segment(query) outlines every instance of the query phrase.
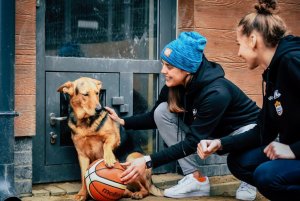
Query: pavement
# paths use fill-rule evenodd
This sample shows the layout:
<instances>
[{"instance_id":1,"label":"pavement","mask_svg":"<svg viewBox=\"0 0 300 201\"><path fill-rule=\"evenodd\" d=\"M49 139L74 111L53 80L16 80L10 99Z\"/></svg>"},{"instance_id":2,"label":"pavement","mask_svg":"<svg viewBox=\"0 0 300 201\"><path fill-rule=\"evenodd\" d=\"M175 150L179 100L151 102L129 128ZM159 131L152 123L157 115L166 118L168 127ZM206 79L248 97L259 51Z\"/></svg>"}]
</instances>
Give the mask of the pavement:
<instances>
[{"instance_id":1,"label":"pavement","mask_svg":"<svg viewBox=\"0 0 300 201\"><path fill-rule=\"evenodd\" d=\"M81 186L80 182L76 181L77 182L69 182L57 183L43 184L33 185L31 194L22 194L20 197L22 201L72 201L74 196L79 190ZM235 200L235 192L241 182L231 175L227 175L225 176L217 176L209 178L211 186L211 191L209 197L199 197L189 198L177 199L175 200L191 201L195 200L208 201L231 201ZM182 175L170 173L166 174L152 175L153 182L158 188L164 189L174 185L182 178ZM169 201L175 199L163 197L156 197L151 195L143 199L143 201ZM269 201L258 193L255 201ZM119 201L129 201L133 199L128 198L124 198Z\"/></svg>"}]
</instances>

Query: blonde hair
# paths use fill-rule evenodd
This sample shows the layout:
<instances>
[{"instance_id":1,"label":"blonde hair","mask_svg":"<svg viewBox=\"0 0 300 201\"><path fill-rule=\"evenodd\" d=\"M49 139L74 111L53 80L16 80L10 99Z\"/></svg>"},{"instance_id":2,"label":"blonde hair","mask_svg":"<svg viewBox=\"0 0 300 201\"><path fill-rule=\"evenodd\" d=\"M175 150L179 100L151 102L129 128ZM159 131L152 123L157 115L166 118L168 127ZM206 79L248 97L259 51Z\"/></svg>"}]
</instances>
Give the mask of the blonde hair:
<instances>
[{"instance_id":1,"label":"blonde hair","mask_svg":"<svg viewBox=\"0 0 300 201\"><path fill-rule=\"evenodd\" d=\"M254 31L254 30L258 32L263 36L264 42L267 47L274 47L278 44L279 40L287 34L287 30L286 25L282 18L275 14L278 12L277 7L277 0L259 0L257 4L253 7L257 10L256 11L245 16L239 21L238 27L242 27L242 34L248 36Z\"/></svg>"}]
</instances>

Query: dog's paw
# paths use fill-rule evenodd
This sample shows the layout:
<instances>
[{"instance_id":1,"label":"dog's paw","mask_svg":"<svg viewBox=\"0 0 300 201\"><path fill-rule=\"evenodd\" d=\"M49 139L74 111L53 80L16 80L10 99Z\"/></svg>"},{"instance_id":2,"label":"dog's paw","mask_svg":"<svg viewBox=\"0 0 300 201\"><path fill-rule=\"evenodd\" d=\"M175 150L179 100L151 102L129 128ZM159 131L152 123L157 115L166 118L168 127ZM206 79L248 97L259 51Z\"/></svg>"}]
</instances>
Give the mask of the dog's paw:
<instances>
[{"instance_id":1,"label":"dog's paw","mask_svg":"<svg viewBox=\"0 0 300 201\"><path fill-rule=\"evenodd\" d=\"M117 162L117 161L114 156L114 155L110 156L106 156L104 157L105 165L108 167L112 167L115 165L113 164Z\"/></svg>"},{"instance_id":2,"label":"dog's paw","mask_svg":"<svg viewBox=\"0 0 300 201\"><path fill-rule=\"evenodd\" d=\"M87 195L81 194L79 194L79 193L75 195L74 198L75 201L86 201L87 197Z\"/></svg>"},{"instance_id":3,"label":"dog's paw","mask_svg":"<svg viewBox=\"0 0 300 201\"><path fill-rule=\"evenodd\" d=\"M105 165L110 168L112 168L113 167L115 162L117 161L115 160L105 160Z\"/></svg>"},{"instance_id":4,"label":"dog's paw","mask_svg":"<svg viewBox=\"0 0 300 201\"><path fill-rule=\"evenodd\" d=\"M143 199L144 196L143 195L141 192L134 192L133 194L132 192L131 198L133 199L140 200L138 199Z\"/></svg>"}]
</instances>

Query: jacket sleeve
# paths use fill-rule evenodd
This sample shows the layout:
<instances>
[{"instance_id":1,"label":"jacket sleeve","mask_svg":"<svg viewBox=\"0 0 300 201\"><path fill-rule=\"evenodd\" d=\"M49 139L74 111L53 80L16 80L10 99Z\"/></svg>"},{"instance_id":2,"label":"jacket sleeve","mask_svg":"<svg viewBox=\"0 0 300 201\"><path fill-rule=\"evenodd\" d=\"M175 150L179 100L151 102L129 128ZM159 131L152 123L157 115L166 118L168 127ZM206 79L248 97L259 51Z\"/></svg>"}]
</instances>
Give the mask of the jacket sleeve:
<instances>
[{"instance_id":1,"label":"jacket sleeve","mask_svg":"<svg viewBox=\"0 0 300 201\"><path fill-rule=\"evenodd\" d=\"M293 83L295 84L292 86L296 87L300 92L300 67L300 57L291 57L293 58L289 58L288 62L288 66L289 78L292 84ZM300 159L300 141L298 141L290 145L291 150L292 150L296 157L296 159ZM298 131L298 135L300 135L300 128Z\"/></svg>"},{"instance_id":2,"label":"jacket sleeve","mask_svg":"<svg viewBox=\"0 0 300 201\"><path fill-rule=\"evenodd\" d=\"M125 123L124 128L127 129L140 130L151 129L155 129L156 127L154 119L154 112L156 108L160 103L165 102L167 101L168 93L168 87L166 86L164 86L161 91L159 95L158 99L155 104L151 111L144 114L136 115L129 117L125 117L124 119Z\"/></svg>"},{"instance_id":3,"label":"jacket sleeve","mask_svg":"<svg viewBox=\"0 0 300 201\"><path fill-rule=\"evenodd\" d=\"M296 159L298 159L299 161L300 157L300 141L297 141L297 142L290 145L291 150L292 150L296 157Z\"/></svg>"},{"instance_id":4,"label":"jacket sleeve","mask_svg":"<svg viewBox=\"0 0 300 201\"><path fill-rule=\"evenodd\" d=\"M200 140L210 137L213 132L220 121L231 100L231 97L227 90L224 90L223 87L216 87L215 89L211 88L209 93L201 100L196 100L195 109L197 110L197 114L195 118L189 127L190 132L187 132L184 140L161 151L153 154L151 156L153 162L153 166L156 167L187 156L196 152L197 146Z\"/></svg>"},{"instance_id":5,"label":"jacket sleeve","mask_svg":"<svg viewBox=\"0 0 300 201\"><path fill-rule=\"evenodd\" d=\"M217 154L223 154L231 152L244 150L252 148L257 147L261 144L260 128L259 126L255 126L254 128L249 130L249 131L236 135L232 136L226 136L221 138L222 150L217 152L219 153Z\"/></svg>"},{"instance_id":6,"label":"jacket sleeve","mask_svg":"<svg viewBox=\"0 0 300 201\"><path fill-rule=\"evenodd\" d=\"M291 83L294 83L294 87L296 87L299 91L300 89L300 67L300 57L291 57L293 58L289 58L288 61L286 61L288 64L288 73L289 79ZM287 60L286 58L285 60Z\"/></svg>"}]
</instances>

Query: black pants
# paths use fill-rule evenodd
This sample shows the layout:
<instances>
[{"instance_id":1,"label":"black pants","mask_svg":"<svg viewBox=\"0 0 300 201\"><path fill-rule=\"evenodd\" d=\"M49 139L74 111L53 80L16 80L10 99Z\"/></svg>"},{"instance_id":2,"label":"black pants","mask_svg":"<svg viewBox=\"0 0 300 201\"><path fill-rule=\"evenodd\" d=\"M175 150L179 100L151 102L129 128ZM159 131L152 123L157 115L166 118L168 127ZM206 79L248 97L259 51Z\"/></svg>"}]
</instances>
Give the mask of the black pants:
<instances>
[{"instance_id":1,"label":"black pants","mask_svg":"<svg viewBox=\"0 0 300 201\"><path fill-rule=\"evenodd\" d=\"M239 179L257 187L260 193L272 201L276 200L285 201L283 200L291 201L296 200L300 200L300 160L284 160L286 159L269 160L263 152L264 147L257 148L247 151L240 153L230 153L227 158L228 162L228 166L232 174Z\"/></svg>"}]
</instances>

